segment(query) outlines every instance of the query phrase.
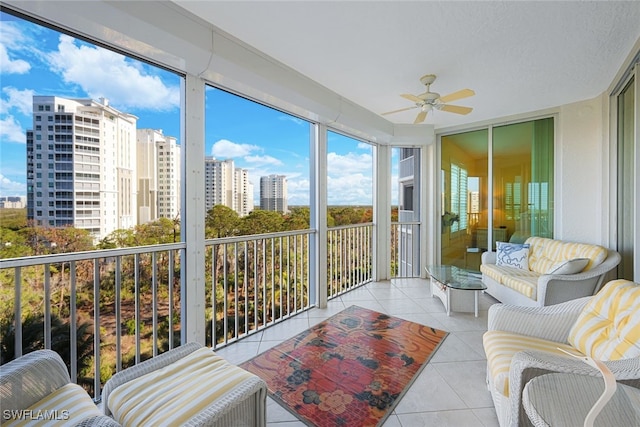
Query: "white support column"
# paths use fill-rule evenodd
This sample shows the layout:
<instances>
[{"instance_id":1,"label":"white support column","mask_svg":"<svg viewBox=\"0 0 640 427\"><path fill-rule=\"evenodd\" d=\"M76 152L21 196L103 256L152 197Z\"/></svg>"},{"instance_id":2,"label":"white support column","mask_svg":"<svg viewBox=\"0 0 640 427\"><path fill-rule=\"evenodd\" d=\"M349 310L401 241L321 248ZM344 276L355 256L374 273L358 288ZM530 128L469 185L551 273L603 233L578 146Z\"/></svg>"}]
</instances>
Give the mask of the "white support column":
<instances>
[{"instance_id":1,"label":"white support column","mask_svg":"<svg viewBox=\"0 0 640 427\"><path fill-rule=\"evenodd\" d=\"M182 318L181 343L195 342L205 345L205 255L204 249L205 231L204 179L205 127L205 105L204 80L192 75L187 75L183 86L185 95L181 108L183 112L181 127L181 142L183 151L182 178L183 195L181 200L182 238L186 245L186 253L181 262L181 314Z\"/></svg>"},{"instance_id":2,"label":"white support column","mask_svg":"<svg viewBox=\"0 0 640 427\"><path fill-rule=\"evenodd\" d=\"M391 228L391 154L392 147L388 145L377 145L374 150L374 174L373 220L374 224L373 243L373 277L374 281L390 280L391 276L390 268L391 256L390 244Z\"/></svg>"},{"instance_id":3,"label":"white support column","mask_svg":"<svg viewBox=\"0 0 640 427\"><path fill-rule=\"evenodd\" d=\"M437 144L431 144L420 148L421 156L420 163L422 167L420 171L421 189L421 198L422 203L419 208L421 225L420 228L420 243L421 265L420 277L426 277L426 273L425 266L438 263L439 232L437 221L440 217L440 188L438 187L440 170L438 158Z\"/></svg>"},{"instance_id":4,"label":"white support column","mask_svg":"<svg viewBox=\"0 0 640 427\"><path fill-rule=\"evenodd\" d=\"M310 142L310 215L311 227L317 231L311 235L310 250L310 284L315 285L310 288L310 300L315 301L316 307L325 308L328 302L327 281L327 126L319 124L315 124L311 133Z\"/></svg>"}]
</instances>

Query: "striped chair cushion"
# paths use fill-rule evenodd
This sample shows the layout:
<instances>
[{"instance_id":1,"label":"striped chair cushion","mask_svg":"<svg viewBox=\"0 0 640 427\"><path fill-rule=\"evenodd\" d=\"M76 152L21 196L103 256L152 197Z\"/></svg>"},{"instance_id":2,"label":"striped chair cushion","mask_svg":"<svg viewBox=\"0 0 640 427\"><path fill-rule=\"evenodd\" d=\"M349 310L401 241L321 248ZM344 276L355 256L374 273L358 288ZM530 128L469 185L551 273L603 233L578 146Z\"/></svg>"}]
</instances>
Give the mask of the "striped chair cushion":
<instances>
[{"instance_id":1,"label":"striped chair cushion","mask_svg":"<svg viewBox=\"0 0 640 427\"><path fill-rule=\"evenodd\" d=\"M568 340L575 348L594 359L605 360L613 360L640 357L640 285L630 281L620 279L609 282L594 296L584 308L570 332Z\"/></svg>"},{"instance_id":2,"label":"striped chair cushion","mask_svg":"<svg viewBox=\"0 0 640 427\"><path fill-rule=\"evenodd\" d=\"M194 416L244 382L256 376L230 363L217 355L209 348L204 347L169 365L135 379L117 387L109 396L107 404L113 415L114 419L124 426L141 426L182 425Z\"/></svg>"},{"instance_id":3,"label":"striped chair cushion","mask_svg":"<svg viewBox=\"0 0 640 427\"><path fill-rule=\"evenodd\" d=\"M583 271L587 271L603 262L606 258L608 254L607 249L599 245L569 242L540 237L529 237L525 242L530 244L529 261L529 269L540 274L545 274L554 266L561 262L577 258L588 258L589 261Z\"/></svg>"},{"instance_id":4,"label":"striped chair cushion","mask_svg":"<svg viewBox=\"0 0 640 427\"><path fill-rule=\"evenodd\" d=\"M65 426L77 424L83 420L91 417L103 415L90 397L84 389L78 385L69 383L50 394L46 397L32 405L20 414L16 414L8 421L1 424L5 426L41 426L45 423L49 426Z\"/></svg>"},{"instance_id":5,"label":"striped chair cushion","mask_svg":"<svg viewBox=\"0 0 640 427\"><path fill-rule=\"evenodd\" d=\"M501 331L488 331L483 336L483 341L486 354L489 374L491 377L494 388L500 392L505 396L509 396L509 372L512 359L515 353L525 350L542 350L556 354L565 355L559 348L577 355L577 351L569 345L532 337Z\"/></svg>"}]
</instances>

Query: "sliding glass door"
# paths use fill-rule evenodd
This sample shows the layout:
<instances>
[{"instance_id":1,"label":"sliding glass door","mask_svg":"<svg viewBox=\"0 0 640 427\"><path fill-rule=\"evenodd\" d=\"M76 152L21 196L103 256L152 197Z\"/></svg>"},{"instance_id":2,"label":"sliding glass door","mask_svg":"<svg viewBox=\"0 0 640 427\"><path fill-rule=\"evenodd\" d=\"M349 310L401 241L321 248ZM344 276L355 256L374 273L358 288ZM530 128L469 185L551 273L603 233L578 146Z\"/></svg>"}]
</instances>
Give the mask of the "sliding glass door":
<instances>
[{"instance_id":1,"label":"sliding glass door","mask_svg":"<svg viewBox=\"0 0 640 427\"><path fill-rule=\"evenodd\" d=\"M538 120L495 127L441 137L440 209L441 217L441 263L478 270L482 252L495 249L497 241L524 242L528 236L553 237L553 183L554 121L552 117Z\"/></svg>"},{"instance_id":2,"label":"sliding glass door","mask_svg":"<svg viewBox=\"0 0 640 427\"><path fill-rule=\"evenodd\" d=\"M635 82L633 77L617 96L618 119L617 128L618 138L617 151L617 248L622 257L622 262L618 265L617 277L634 280L634 262L635 246L638 232L634 225L635 219L638 214L637 209L637 202L634 196L636 192L634 183L636 170L634 166L636 156L635 149L635 135L634 131L635 123Z\"/></svg>"}]
</instances>

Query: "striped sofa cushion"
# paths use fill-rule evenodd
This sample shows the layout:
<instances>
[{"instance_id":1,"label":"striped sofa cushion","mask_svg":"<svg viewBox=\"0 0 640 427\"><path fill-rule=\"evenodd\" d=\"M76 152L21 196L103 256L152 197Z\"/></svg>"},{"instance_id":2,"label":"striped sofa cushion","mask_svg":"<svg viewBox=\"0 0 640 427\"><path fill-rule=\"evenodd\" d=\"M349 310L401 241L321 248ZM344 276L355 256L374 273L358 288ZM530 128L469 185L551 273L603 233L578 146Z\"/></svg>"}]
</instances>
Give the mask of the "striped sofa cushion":
<instances>
[{"instance_id":1,"label":"striped sofa cushion","mask_svg":"<svg viewBox=\"0 0 640 427\"><path fill-rule=\"evenodd\" d=\"M584 308L570 332L569 341L574 347L590 357L600 360L613 360L640 357L640 285L630 281L619 279L607 283L589 302Z\"/></svg>"},{"instance_id":2,"label":"striped sofa cushion","mask_svg":"<svg viewBox=\"0 0 640 427\"><path fill-rule=\"evenodd\" d=\"M540 237L530 237L525 241L530 245L529 260L529 269L540 274L545 274L554 266L560 262L578 258L588 258L589 261L583 271L587 271L603 262L606 258L608 254L607 249L601 246L593 244L579 243L569 242Z\"/></svg>"},{"instance_id":3,"label":"striped sofa cushion","mask_svg":"<svg viewBox=\"0 0 640 427\"><path fill-rule=\"evenodd\" d=\"M195 415L232 391L239 385L256 377L255 375L228 362L216 354L209 348L204 347L169 365L135 379L117 387L109 396L107 404L113 415L114 419L124 426L141 426L182 425Z\"/></svg>"},{"instance_id":4,"label":"striped sofa cushion","mask_svg":"<svg viewBox=\"0 0 640 427\"><path fill-rule=\"evenodd\" d=\"M578 354L570 345L532 337L501 331L488 331L483 336L483 342L487 359L488 371L495 389L499 391L505 396L509 396L509 372L512 358L517 352L525 350L542 350L556 354L565 355L559 348L574 354Z\"/></svg>"},{"instance_id":5,"label":"striped sofa cushion","mask_svg":"<svg viewBox=\"0 0 640 427\"><path fill-rule=\"evenodd\" d=\"M1 423L4 426L41 426L45 424L49 426L64 426L73 425L91 417L103 415L90 397L84 389L78 385L69 383L55 391L25 410L20 414L16 413L11 416L9 421Z\"/></svg>"},{"instance_id":6,"label":"striped sofa cushion","mask_svg":"<svg viewBox=\"0 0 640 427\"><path fill-rule=\"evenodd\" d=\"M493 264L482 264L480 267L482 273L502 284L517 291L530 298L536 301L537 295L537 287L539 274L531 271L507 266L500 266Z\"/></svg>"}]
</instances>

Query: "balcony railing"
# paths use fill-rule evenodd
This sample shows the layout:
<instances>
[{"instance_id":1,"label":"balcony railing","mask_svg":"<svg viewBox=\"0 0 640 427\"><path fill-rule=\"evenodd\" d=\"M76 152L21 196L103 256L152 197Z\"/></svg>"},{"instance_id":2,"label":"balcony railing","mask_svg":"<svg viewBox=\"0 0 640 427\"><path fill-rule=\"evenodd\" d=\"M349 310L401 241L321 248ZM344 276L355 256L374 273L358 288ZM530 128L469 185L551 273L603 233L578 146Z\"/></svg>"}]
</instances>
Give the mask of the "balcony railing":
<instances>
[{"instance_id":1,"label":"balcony railing","mask_svg":"<svg viewBox=\"0 0 640 427\"><path fill-rule=\"evenodd\" d=\"M207 344L216 347L229 344L310 308L313 304L310 298L309 237L314 230L284 232L206 240L205 245L207 249L206 260L207 306L206 310L207 322Z\"/></svg>"},{"instance_id":2,"label":"balcony railing","mask_svg":"<svg viewBox=\"0 0 640 427\"><path fill-rule=\"evenodd\" d=\"M420 222L393 222L391 229L391 276L399 278L416 277L420 277L421 273L420 256Z\"/></svg>"},{"instance_id":3,"label":"balcony railing","mask_svg":"<svg viewBox=\"0 0 640 427\"><path fill-rule=\"evenodd\" d=\"M67 364L73 382L80 384L98 400L102 386L113 373L179 345L183 319L181 315L181 267L187 252L184 242L158 245L0 260L0 273L2 318L10 323L2 326L3 362L38 348L50 348L59 352ZM313 229L286 232L205 240L205 296L206 343L215 349L230 344L315 306L310 270ZM333 298L372 280L372 223L334 228L327 231L327 297Z\"/></svg>"},{"instance_id":4,"label":"balcony railing","mask_svg":"<svg viewBox=\"0 0 640 427\"><path fill-rule=\"evenodd\" d=\"M327 232L327 259L328 298L330 299L371 281L372 277L373 244L372 239L373 223L361 224L330 228Z\"/></svg>"},{"instance_id":5,"label":"balcony railing","mask_svg":"<svg viewBox=\"0 0 640 427\"><path fill-rule=\"evenodd\" d=\"M3 319L10 319L10 325L3 325L3 347L9 353L13 345L13 354L4 354L2 359L9 359L39 348L50 348L59 352L67 364L72 381L82 385L98 400L102 384L116 371L179 345L180 309L180 263L186 246L182 243L40 256L0 260L0 279L3 289L2 296L6 297L13 281L13 300L2 301Z\"/></svg>"}]
</instances>

